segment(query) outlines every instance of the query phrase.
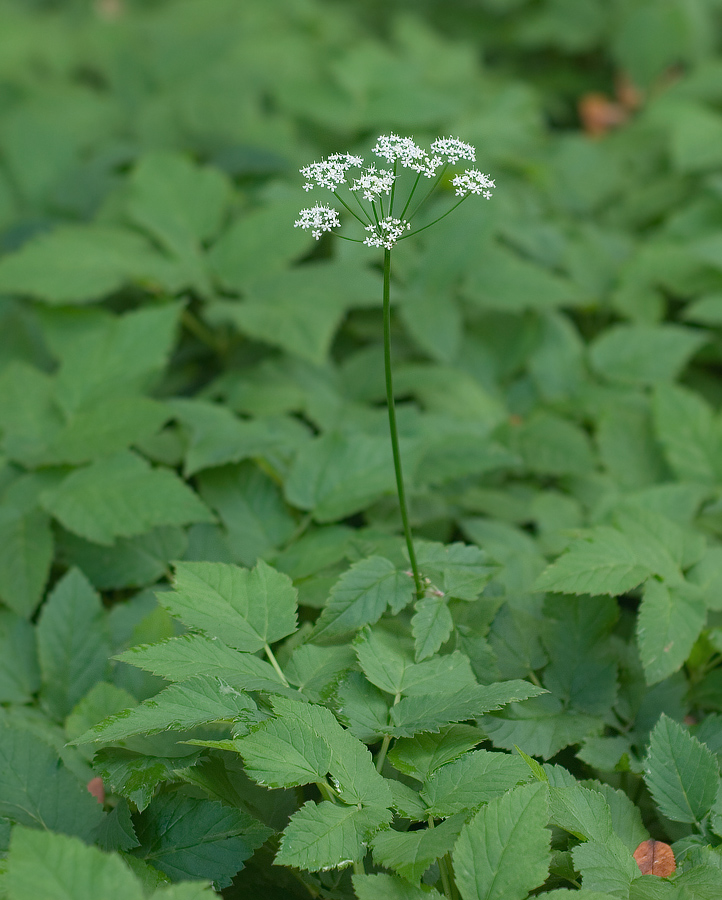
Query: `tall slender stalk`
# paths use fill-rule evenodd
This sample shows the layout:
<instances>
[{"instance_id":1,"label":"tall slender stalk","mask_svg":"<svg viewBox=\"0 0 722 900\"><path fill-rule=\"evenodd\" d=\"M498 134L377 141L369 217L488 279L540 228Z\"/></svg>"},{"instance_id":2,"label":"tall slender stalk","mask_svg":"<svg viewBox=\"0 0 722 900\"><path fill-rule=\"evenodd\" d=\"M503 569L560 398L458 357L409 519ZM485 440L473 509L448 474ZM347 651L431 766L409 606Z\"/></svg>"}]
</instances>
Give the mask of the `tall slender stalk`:
<instances>
[{"instance_id":1,"label":"tall slender stalk","mask_svg":"<svg viewBox=\"0 0 722 900\"><path fill-rule=\"evenodd\" d=\"M383 304L384 358L387 404L393 457L399 504L404 533L417 595L420 599L423 593L423 586L417 563L409 521L405 492L398 436L392 375L390 337L391 329L390 296L391 251L385 248L383 270Z\"/></svg>"}]
</instances>

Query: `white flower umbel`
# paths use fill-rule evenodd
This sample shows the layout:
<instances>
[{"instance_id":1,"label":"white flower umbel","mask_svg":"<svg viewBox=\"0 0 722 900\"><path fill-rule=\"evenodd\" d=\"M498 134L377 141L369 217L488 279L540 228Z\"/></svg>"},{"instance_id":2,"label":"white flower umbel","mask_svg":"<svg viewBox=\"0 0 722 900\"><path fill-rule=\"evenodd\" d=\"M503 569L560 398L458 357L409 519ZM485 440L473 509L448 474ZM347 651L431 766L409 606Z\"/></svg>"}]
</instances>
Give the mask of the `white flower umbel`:
<instances>
[{"instance_id":1,"label":"white flower umbel","mask_svg":"<svg viewBox=\"0 0 722 900\"><path fill-rule=\"evenodd\" d=\"M294 227L299 227L303 229L312 229L312 235L316 240L320 239L323 232L330 232L334 227L338 227L341 225L338 212L334 209L326 205L318 204L314 207L300 210L300 219L295 221Z\"/></svg>"},{"instance_id":2,"label":"white flower umbel","mask_svg":"<svg viewBox=\"0 0 722 900\"><path fill-rule=\"evenodd\" d=\"M336 187L345 183L346 172L349 168L362 166L364 162L362 158L353 156L349 154L334 154L319 162L315 162L301 169L301 173L307 180L303 187L307 192L317 186L324 187L333 191Z\"/></svg>"},{"instance_id":3,"label":"white flower umbel","mask_svg":"<svg viewBox=\"0 0 722 900\"><path fill-rule=\"evenodd\" d=\"M388 195L392 189L396 176L391 172L384 169L380 170L376 170L375 166L370 166L362 172L350 188L351 192L362 191L364 199L371 201L376 200L379 195L384 194Z\"/></svg>"},{"instance_id":4,"label":"white flower umbel","mask_svg":"<svg viewBox=\"0 0 722 900\"><path fill-rule=\"evenodd\" d=\"M461 159L467 160L472 162L476 162L476 152L473 146L458 139L459 138L439 138L432 142L431 147L432 152L446 158L449 164L455 164Z\"/></svg>"},{"instance_id":5,"label":"white flower umbel","mask_svg":"<svg viewBox=\"0 0 722 900\"><path fill-rule=\"evenodd\" d=\"M456 189L456 195L463 198L469 193L483 196L486 200L492 197L491 188L495 188L495 182L486 175L475 169L468 169L465 173L455 176L452 180L452 184Z\"/></svg>"},{"instance_id":6,"label":"white flower umbel","mask_svg":"<svg viewBox=\"0 0 722 900\"><path fill-rule=\"evenodd\" d=\"M383 251L383 303L384 363L388 416L400 515L417 597L421 599L433 589L428 579L421 576L416 558L405 494L394 397L391 361L391 266L392 250L399 241L430 228L454 210L472 194L490 198L494 182L475 168L447 179L443 187L456 189L456 201L431 221L412 231L410 222L444 179L449 166L454 166L461 160L476 162L476 148L455 137L440 137L433 141L428 152L411 138L392 134L377 137L372 153L386 162L383 169L351 154L336 154L300 169L306 180L304 190L320 187L331 190L335 198L365 231L365 238L338 236ZM315 239L340 225L339 212L329 206L318 204L312 208L302 210L295 226L311 230ZM388 734L383 740L376 762L377 771L381 771L390 740ZM422 176L433 181L425 190L416 191L423 182ZM346 199L342 196L342 188L348 192Z\"/></svg>"},{"instance_id":7,"label":"white flower umbel","mask_svg":"<svg viewBox=\"0 0 722 900\"><path fill-rule=\"evenodd\" d=\"M370 232L370 236L365 239L363 243L368 246L373 247L378 247L390 250L411 226L408 221L390 217L387 217L379 221L377 225L368 225L365 230Z\"/></svg>"}]
</instances>

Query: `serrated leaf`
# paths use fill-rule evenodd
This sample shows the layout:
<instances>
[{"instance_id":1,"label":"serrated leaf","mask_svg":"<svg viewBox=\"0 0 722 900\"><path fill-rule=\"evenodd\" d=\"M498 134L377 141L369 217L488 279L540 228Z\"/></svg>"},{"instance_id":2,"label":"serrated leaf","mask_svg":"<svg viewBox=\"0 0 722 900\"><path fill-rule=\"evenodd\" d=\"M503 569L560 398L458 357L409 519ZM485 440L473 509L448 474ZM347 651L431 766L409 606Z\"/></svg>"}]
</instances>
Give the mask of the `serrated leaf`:
<instances>
[{"instance_id":1,"label":"serrated leaf","mask_svg":"<svg viewBox=\"0 0 722 900\"><path fill-rule=\"evenodd\" d=\"M131 851L132 855L146 860L172 878L178 880L201 878L211 880L224 887L229 886L233 877L257 848L261 846L271 834L271 830L240 809L235 809L214 801L192 799L177 793L160 795L139 818L136 829L140 846Z\"/></svg>"},{"instance_id":2,"label":"serrated leaf","mask_svg":"<svg viewBox=\"0 0 722 900\"><path fill-rule=\"evenodd\" d=\"M446 764L453 761L482 742L485 734L479 729L469 725L451 725L441 729L438 733L422 733L410 738L397 740L388 755L388 759L397 770L420 781L424 781L435 771Z\"/></svg>"},{"instance_id":3,"label":"serrated leaf","mask_svg":"<svg viewBox=\"0 0 722 900\"><path fill-rule=\"evenodd\" d=\"M574 867L581 872L583 888L617 896L628 896L631 883L640 876L640 871L632 855L616 835L613 835L603 843L589 841L578 846L573 851Z\"/></svg>"},{"instance_id":4,"label":"serrated leaf","mask_svg":"<svg viewBox=\"0 0 722 900\"><path fill-rule=\"evenodd\" d=\"M429 814L439 818L471 810L502 795L520 783L529 780L529 769L520 757L504 753L476 750L462 756L457 760L441 767L431 774L420 792L429 809Z\"/></svg>"},{"instance_id":5,"label":"serrated leaf","mask_svg":"<svg viewBox=\"0 0 722 900\"><path fill-rule=\"evenodd\" d=\"M42 510L36 509L25 512L16 511L8 504L0 514L0 599L11 609L23 616L30 617L40 601L48 576L53 557L54 542L49 517Z\"/></svg>"},{"instance_id":6,"label":"serrated leaf","mask_svg":"<svg viewBox=\"0 0 722 900\"><path fill-rule=\"evenodd\" d=\"M529 891L543 883L547 877L550 860L550 833L546 828L548 816L546 786L538 783L517 788L483 807L463 829L454 850L454 863L457 885L464 900L523 900Z\"/></svg>"},{"instance_id":7,"label":"serrated leaf","mask_svg":"<svg viewBox=\"0 0 722 900\"><path fill-rule=\"evenodd\" d=\"M284 673L290 684L294 686L312 702L320 702L326 692L356 662L352 646L346 645L324 647L310 644L304 644L295 649L284 669Z\"/></svg>"},{"instance_id":8,"label":"serrated leaf","mask_svg":"<svg viewBox=\"0 0 722 900\"><path fill-rule=\"evenodd\" d=\"M113 743L137 734L154 734L169 730L183 731L198 725L221 721L230 721L242 716L253 718L256 705L248 695L231 687L213 676L195 676L177 684L173 684L142 704L106 719L75 740L78 744L94 742Z\"/></svg>"},{"instance_id":9,"label":"serrated leaf","mask_svg":"<svg viewBox=\"0 0 722 900\"><path fill-rule=\"evenodd\" d=\"M312 511L316 522L329 522L344 518L362 510L372 503L395 490L394 472L389 443L386 438L356 433L350 435L338 432L327 432L323 435L306 443L300 448L284 485L286 498L293 506Z\"/></svg>"},{"instance_id":10,"label":"serrated leaf","mask_svg":"<svg viewBox=\"0 0 722 900\"><path fill-rule=\"evenodd\" d=\"M645 585L637 623L638 644L647 684L654 684L668 677L680 668L688 657L705 623L706 611L703 595L690 585L671 586L652 578Z\"/></svg>"},{"instance_id":11,"label":"serrated leaf","mask_svg":"<svg viewBox=\"0 0 722 900\"><path fill-rule=\"evenodd\" d=\"M98 830L97 842L99 847L105 851L127 851L139 845L135 832L128 803L122 798L102 822Z\"/></svg>"},{"instance_id":12,"label":"serrated leaf","mask_svg":"<svg viewBox=\"0 0 722 900\"><path fill-rule=\"evenodd\" d=\"M494 569L488 565L488 557L479 547L457 543L446 545L434 542L418 541L416 545L417 562L423 574L427 576L447 595L458 599L469 600L475 599L493 575ZM440 575L440 583L436 584Z\"/></svg>"},{"instance_id":13,"label":"serrated leaf","mask_svg":"<svg viewBox=\"0 0 722 900\"><path fill-rule=\"evenodd\" d=\"M32 695L40 687L40 674L37 655L35 629L29 622L9 610L0 610L0 703L27 703L31 701Z\"/></svg>"},{"instance_id":14,"label":"serrated leaf","mask_svg":"<svg viewBox=\"0 0 722 900\"><path fill-rule=\"evenodd\" d=\"M600 526L594 530L590 538L577 541L554 563L547 568L538 578L535 586L535 590L547 590L578 594L602 594L617 595L625 593L638 585L651 574L650 568L642 562L628 538L620 532L607 526Z\"/></svg>"},{"instance_id":15,"label":"serrated leaf","mask_svg":"<svg viewBox=\"0 0 722 900\"><path fill-rule=\"evenodd\" d=\"M410 603L414 593L413 581L384 557L371 556L352 565L331 589L329 601L317 620L312 636L313 640L319 642L352 632L367 624L373 624L379 619L387 607L392 604L398 606L400 597Z\"/></svg>"},{"instance_id":16,"label":"serrated leaf","mask_svg":"<svg viewBox=\"0 0 722 900\"><path fill-rule=\"evenodd\" d=\"M710 406L701 395L679 385L665 385L657 388L653 397L653 410L656 432L668 463L679 479L700 483L715 483L720 477L719 461L722 444L722 429Z\"/></svg>"},{"instance_id":17,"label":"serrated leaf","mask_svg":"<svg viewBox=\"0 0 722 900\"><path fill-rule=\"evenodd\" d=\"M98 751L95 755L93 761L94 768L102 777L106 787L130 801L140 813L149 805L159 785L170 780L175 780L175 769L181 764L188 768L196 762L202 751L197 751L189 756L184 756L181 762L175 759L142 754L119 748L106 748Z\"/></svg>"},{"instance_id":18,"label":"serrated leaf","mask_svg":"<svg viewBox=\"0 0 722 900\"><path fill-rule=\"evenodd\" d=\"M321 871L333 868L342 868L360 859L365 855L367 843L373 835L391 820L391 811L380 807L364 808L337 805L327 802L316 803L309 801L293 815L281 838L280 848L275 858L276 865L289 865L309 871Z\"/></svg>"},{"instance_id":19,"label":"serrated leaf","mask_svg":"<svg viewBox=\"0 0 722 900\"><path fill-rule=\"evenodd\" d=\"M424 873L433 862L452 850L464 823L464 816L456 816L446 820L435 827L405 832L386 830L376 835L372 842L373 856L376 863L392 869L413 884L418 884Z\"/></svg>"},{"instance_id":20,"label":"serrated leaf","mask_svg":"<svg viewBox=\"0 0 722 900\"><path fill-rule=\"evenodd\" d=\"M339 724L332 712L324 707L278 697L273 702L275 712L290 722L294 721L306 723L325 740L331 751L331 758L328 770L335 784L340 797L344 802L369 806L390 807L392 802L390 791L385 781L375 768L372 757L367 747L354 737Z\"/></svg>"},{"instance_id":21,"label":"serrated leaf","mask_svg":"<svg viewBox=\"0 0 722 900\"><path fill-rule=\"evenodd\" d=\"M298 717L291 721L277 717L261 723L251 730L250 734L237 741L238 750L243 758L248 775L258 783L271 788L292 787L324 780L331 764L331 751L325 739L309 723Z\"/></svg>"},{"instance_id":22,"label":"serrated leaf","mask_svg":"<svg viewBox=\"0 0 722 900\"><path fill-rule=\"evenodd\" d=\"M412 619L412 631L415 641L416 660L420 661L434 655L449 637L453 628L453 620L446 601L443 597L428 596L417 602L416 611Z\"/></svg>"},{"instance_id":23,"label":"serrated leaf","mask_svg":"<svg viewBox=\"0 0 722 900\"><path fill-rule=\"evenodd\" d=\"M210 639L198 634L184 634L155 644L134 646L120 654L115 658L172 681L184 681L202 671L205 675L218 677L238 688L251 691L283 692L287 690L271 665L251 653L244 653L234 650L216 638Z\"/></svg>"},{"instance_id":24,"label":"serrated leaf","mask_svg":"<svg viewBox=\"0 0 722 900\"><path fill-rule=\"evenodd\" d=\"M661 812L674 821L690 823L699 823L709 811L715 801L719 783L719 767L714 754L680 725L663 714L651 734L649 751L645 764L645 780L650 791Z\"/></svg>"},{"instance_id":25,"label":"serrated leaf","mask_svg":"<svg viewBox=\"0 0 722 900\"><path fill-rule=\"evenodd\" d=\"M390 715L393 727L388 732L397 737L407 737L422 731L436 731L446 725L478 717L489 711L498 709L514 701L523 700L543 694L544 690L523 681L511 681L488 685L471 685L455 691L430 693L422 697L416 696L404 697L399 703L392 707Z\"/></svg>"},{"instance_id":26,"label":"serrated leaf","mask_svg":"<svg viewBox=\"0 0 722 900\"><path fill-rule=\"evenodd\" d=\"M334 705L339 718L352 735L365 743L369 744L381 739L388 732L388 717L390 701L389 696L373 685L359 672L351 671L346 674L336 688L334 699Z\"/></svg>"},{"instance_id":27,"label":"serrated leaf","mask_svg":"<svg viewBox=\"0 0 722 900\"><path fill-rule=\"evenodd\" d=\"M75 838L17 826L13 833L8 860L7 885L13 900L37 900L40 896L46 900L96 900L100 897L112 897L116 900L143 900L144 896L140 883L119 856L105 853Z\"/></svg>"},{"instance_id":28,"label":"serrated leaf","mask_svg":"<svg viewBox=\"0 0 722 900\"><path fill-rule=\"evenodd\" d=\"M485 716L480 723L495 746L511 750L518 746L531 755L549 759L566 746L577 743L590 734L600 732L600 721L593 717L564 710L560 702L550 695L533 698L521 705L513 704L501 714Z\"/></svg>"},{"instance_id":29,"label":"serrated leaf","mask_svg":"<svg viewBox=\"0 0 722 900\"><path fill-rule=\"evenodd\" d=\"M620 324L607 329L590 345L590 360L593 368L604 377L612 381L645 385L674 381L688 361L705 341L705 335L701 331L674 324L665 323L657 325L635 324Z\"/></svg>"},{"instance_id":30,"label":"serrated leaf","mask_svg":"<svg viewBox=\"0 0 722 900\"><path fill-rule=\"evenodd\" d=\"M73 568L58 582L43 608L37 627L38 652L42 679L42 697L55 718L63 719L96 682L103 679L108 670L108 660L111 650L108 624L99 596L79 570Z\"/></svg>"},{"instance_id":31,"label":"serrated leaf","mask_svg":"<svg viewBox=\"0 0 722 900\"><path fill-rule=\"evenodd\" d=\"M577 784L569 787L560 787L550 786L549 791L551 822L557 826L580 838L605 843L614 834L611 812L602 794Z\"/></svg>"},{"instance_id":32,"label":"serrated leaf","mask_svg":"<svg viewBox=\"0 0 722 900\"><path fill-rule=\"evenodd\" d=\"M355 891L359 900L378 900L382 897L386 900L442 900L442 896L433 888L428 889L414 886L403 880L391 875L381 873L370 875L353 874L352 879Z\"/></svg>"},{"instance_id":33,"label":"serrated leaf","mask_svg":"<svg viewBox=\"0 0 722 900\"><path fill-rule=\"evenodd\" d=\"M134 537L159 526L188 524L192 522L212 522L214 517L193 491L168 469L152 469L147 462L129 451L98 461L71 473L55 488L41 494L41 504L70 531L97 543L109 545L118 537Z\"/></svg>"},{"instance_id":34,"label":"serrated leaf","mask_svg":"<svg viewBox=\"0 0 722 900\"><path fill-rule=\"evenodd\" d=\"M0 731L0 815L20 824L76 836L88 840L103 817L102 809L83 783L64 766L53 749L31 732L4 726Z\"/></svg>"},{"instance_id":35,"label":"serrated leaf","mask_svg":"<svg viewBox=\"0 0 722 900\"><path fill-rule=\"evenodd\" d=\"M252 653L293 633L296 629L297 595L290 578L260 560L253 569L245 569L225 563L179 563L176 567L173 593L163 593L160 598L162 605L189 627L198 629L221 640L235 649Z\"/></svg>"}]
</instances>

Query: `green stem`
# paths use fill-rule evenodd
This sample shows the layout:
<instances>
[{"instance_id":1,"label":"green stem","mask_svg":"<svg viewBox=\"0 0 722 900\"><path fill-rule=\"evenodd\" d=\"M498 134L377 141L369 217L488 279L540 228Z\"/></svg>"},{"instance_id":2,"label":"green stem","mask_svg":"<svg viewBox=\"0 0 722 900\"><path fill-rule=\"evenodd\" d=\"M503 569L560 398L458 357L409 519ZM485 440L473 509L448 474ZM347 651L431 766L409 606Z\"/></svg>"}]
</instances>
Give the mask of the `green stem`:
<instances>
[{"instance_id":1,"label":"green stem","mask_svg":"<svg viewBox=\"0 0 722 900\"><path fill-rule=\"evenodd\" d=\"M418 567L413 543L406 502L398 435L392 377L390 337L391 330L390 299L391 251L385 248L384 255L383 281L384 360L387 402L391 441L398 497L403 528L418 599L423 596L423 586Z\"/></svg>"},{"instance_id":2,"label":"green stem","mask_svg":"<svg viewBox=\"0 0 722 900\"><path fill-rule=\"evenodd\" d=\"M438 865L441 878L443 892L447 900L454 900L454 895L448 863L448 855L438 859ZM430 830L434 829L435 825L433 816L429 816L427 823Z\"/></svg>"},{"instance_id":3,"label":"green stem","mask_svg":"<svg viewBox=\"0 0 722 900\"><path fill-rule=\"evenodd\" d=\"M431 227L451 213L471 195L467 194L440 216L436 219L428 224L414 231L405 234L400 240L413 236Z\"/></svg>"},{"instance_id":4,"label":"green stem","mask_svg":"<svg viewBox=\"0 0 722 900\"><path fill-rule=\"evenodd\" d=\"M275 670L282 682L287 687L289 687L289 683L279 665L268 643L264 643L264 650L269 661Z\"/></svg>"},{"instance_id":5,"label":"green stem","mask_svg":"<svg viewBox=\"0 0 722 900\"><path fill-rule=\"evenodd\" d=\"M385 735L376 760L376 768L379 773L381 772L391 740L391 735Z\"/></svg>"}]
</instances>

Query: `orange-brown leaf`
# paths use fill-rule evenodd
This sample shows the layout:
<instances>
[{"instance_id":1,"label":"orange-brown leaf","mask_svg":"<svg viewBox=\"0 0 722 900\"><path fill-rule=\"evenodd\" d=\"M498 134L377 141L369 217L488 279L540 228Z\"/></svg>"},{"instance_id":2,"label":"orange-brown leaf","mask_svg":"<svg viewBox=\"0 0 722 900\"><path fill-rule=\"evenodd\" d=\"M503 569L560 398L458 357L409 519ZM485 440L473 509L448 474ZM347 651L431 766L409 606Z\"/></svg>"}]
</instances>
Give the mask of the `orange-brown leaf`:
<instances>
[{"instance_id":1,"label":"orange-brown leaf","mask_svg":"<svg viewBox=\"0 0 722 900\"><path fill-rule=\"evenodd\" d=\"M661 877L667 877L676 871L676 863L672 849L668 844L650 839L640 843L633 855L642 873L654 875Z\"/></svg>"}]
</instances>

